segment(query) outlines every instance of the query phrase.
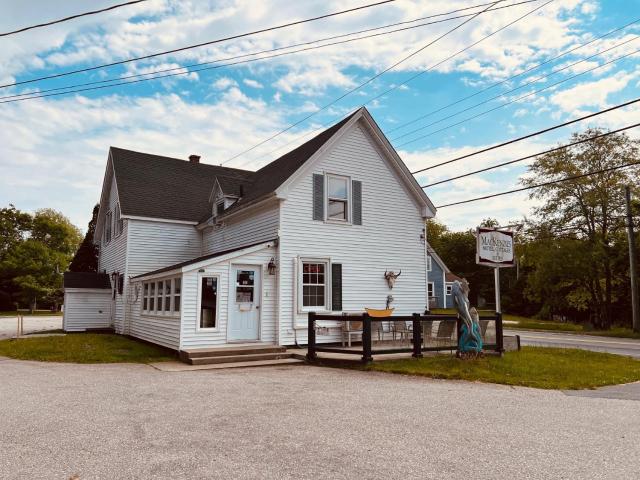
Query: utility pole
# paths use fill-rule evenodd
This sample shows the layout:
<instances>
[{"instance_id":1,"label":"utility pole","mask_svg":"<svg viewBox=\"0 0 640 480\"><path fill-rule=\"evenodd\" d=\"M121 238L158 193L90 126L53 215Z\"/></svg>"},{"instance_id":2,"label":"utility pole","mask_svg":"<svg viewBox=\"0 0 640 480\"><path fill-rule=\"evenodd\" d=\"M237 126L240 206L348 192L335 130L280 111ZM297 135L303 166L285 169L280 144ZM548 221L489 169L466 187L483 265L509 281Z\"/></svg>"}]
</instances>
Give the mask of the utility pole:
<instances>
[{"instance_id":1,"label":"utility pole","mask_svg":"<svg viewBox=\"0 0 640 480\"><path fill-rule=\"evenodd\" d=\"M633 222L633 218L631 210L631 200L630 187L626 185L625 190L627 226L629 249L630 273L633 328L635 332L640 332L640 299L638 296L637 273L637 264L635 246L635 236Z\"/></svg>"}]
</instances>

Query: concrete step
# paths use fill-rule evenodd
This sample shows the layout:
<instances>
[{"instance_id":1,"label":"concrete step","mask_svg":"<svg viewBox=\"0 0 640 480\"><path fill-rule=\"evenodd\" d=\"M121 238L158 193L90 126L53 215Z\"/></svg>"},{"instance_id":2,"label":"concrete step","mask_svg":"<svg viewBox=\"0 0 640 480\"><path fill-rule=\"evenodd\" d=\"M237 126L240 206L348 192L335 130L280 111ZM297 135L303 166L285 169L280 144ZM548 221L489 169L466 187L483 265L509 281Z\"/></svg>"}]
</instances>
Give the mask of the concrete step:
<instances>
[{"instance_id":1,"label":"concrete step","mask_svg":"<svg viewBox=\"0 0 640 480\"><path fill-rule=\"evenodd\" d=\"M283 353L287 350L285 347L270 345L256 345L254 346L222 347L185 350L180 352L180 357L185 361L191 359L208 357L206 358L216 357L242 355L249 355L265 353Z\"/></svg>"},{"instance_id":2,"label":"concrete step","mask_svg":"<svg viewBox=\"0 0 640 480\"><path fill-rule=\"evenodd\" d=\"M192 365L181 362L162 362L150 364L153 368L161 371L172 372L180 372L202 370L215 370L241 368L265 367L272 366L286 366L305 365L306 362L295 358L284 358L286 359L269 360L240 362L213 364Z\"/></svg>"},{"instance_id":3,"label":"concrete step","mask_svg":"<svg viewBox=\"0 0 640 480\"><path fill-rule=\"evenodd\" d=\"M189 358L186 362L192 365L219 364L230 363L247 363L259 361L290 359L294 356L290 353L282 353L267 353L245 354L238 355L216 356Z\"/></svg>"}]
</instances>

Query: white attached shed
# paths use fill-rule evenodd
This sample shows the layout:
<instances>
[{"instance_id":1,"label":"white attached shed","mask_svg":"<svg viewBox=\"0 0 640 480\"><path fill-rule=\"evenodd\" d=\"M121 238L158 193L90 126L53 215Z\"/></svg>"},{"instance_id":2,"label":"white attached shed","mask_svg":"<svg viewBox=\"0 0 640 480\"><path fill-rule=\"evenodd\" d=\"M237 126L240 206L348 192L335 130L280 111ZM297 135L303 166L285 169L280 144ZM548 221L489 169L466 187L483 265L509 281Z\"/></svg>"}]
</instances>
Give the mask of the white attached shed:
<instances>
[{"instance_id":1,"label":"white attached shed","mask_svg":"<svg viewBox=\"0 0 640 480\"><path fill-rule=\"evenodd\" d=\"M64 305L63 330L69 332L112 328L113 324L112 318L113 292L108 274L103 273L81 272L65 272L64 277Z\"/></svg>"}]
</instances>

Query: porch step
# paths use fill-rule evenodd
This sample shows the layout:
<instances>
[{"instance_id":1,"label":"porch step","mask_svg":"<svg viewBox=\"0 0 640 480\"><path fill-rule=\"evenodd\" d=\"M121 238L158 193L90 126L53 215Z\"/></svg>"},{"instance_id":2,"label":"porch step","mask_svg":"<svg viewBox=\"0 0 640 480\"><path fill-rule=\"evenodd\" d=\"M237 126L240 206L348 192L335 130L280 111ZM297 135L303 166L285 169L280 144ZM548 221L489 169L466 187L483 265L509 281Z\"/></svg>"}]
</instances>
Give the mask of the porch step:
<instances>
[{"instance_id":1,"label":"porch step","mask_svg":"<svg viewBox=\"0 0 640 480\"><path fill-rule=\"evenodd\" d=\"M180 352L180 357L182 360L187 362L192 359L201 358L222 357L231 356L248 355L274 353L283 353L287 350L285 347L270 345L253 345L249 346L236 346L196 349L184 350Z\"/></svg>"},{"instance_id":2,"label":"porch step","mask_svg":"<svg viewBox=\"0 0 640 480\"><path fill-rule=\"evenodd\" d=\"M187 363L194 365L204 365L216 364L237 363L248 364L251 362L260 362L278 360L289 359L293 359L293 354L284 352L280 352L276 353L261 353L226 355L222 355L199 357L191 358L187 359Z\"/></svg>"}]
</instances>

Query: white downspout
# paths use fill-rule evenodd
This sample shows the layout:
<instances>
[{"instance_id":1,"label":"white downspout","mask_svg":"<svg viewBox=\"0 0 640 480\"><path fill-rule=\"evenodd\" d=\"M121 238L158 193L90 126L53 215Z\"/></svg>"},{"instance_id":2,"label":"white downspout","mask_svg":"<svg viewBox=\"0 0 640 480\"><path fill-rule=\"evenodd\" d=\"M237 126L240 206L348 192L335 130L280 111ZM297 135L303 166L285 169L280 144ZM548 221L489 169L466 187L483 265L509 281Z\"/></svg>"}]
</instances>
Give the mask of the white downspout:
<instances>
[{"instance_id":1,"label":"white downspout","mask_svg":"<svg viewBox=\"0 0 640 480\"><path fill-rule=\"evenodd\" d=\"M425 291L426 299L426 305L425 310L430 312L429 291L429 281L428 258L428 242L427 225L428 219L426 219L424 223L424 248L425 254L424 258L425 268L425 285L426 293Z\"/></svg>"}]
</instances>

